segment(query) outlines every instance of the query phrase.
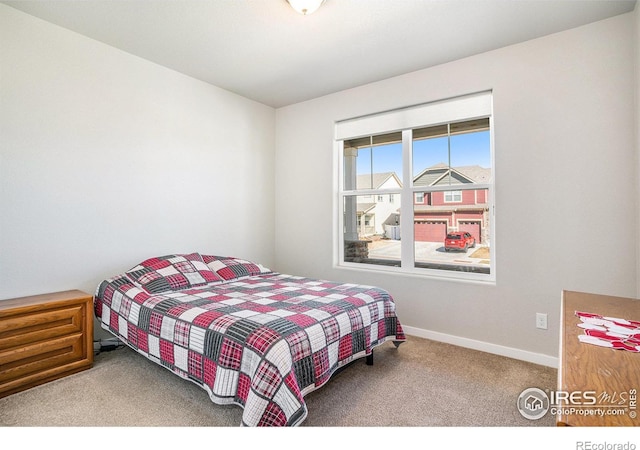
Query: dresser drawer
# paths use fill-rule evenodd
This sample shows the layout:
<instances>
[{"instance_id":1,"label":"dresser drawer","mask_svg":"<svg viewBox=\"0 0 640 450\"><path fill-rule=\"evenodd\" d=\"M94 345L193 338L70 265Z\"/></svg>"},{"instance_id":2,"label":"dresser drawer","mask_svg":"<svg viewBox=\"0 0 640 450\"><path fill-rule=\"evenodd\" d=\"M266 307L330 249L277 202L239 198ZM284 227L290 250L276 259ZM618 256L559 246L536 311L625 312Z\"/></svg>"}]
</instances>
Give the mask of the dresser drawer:
<instances>
[{"instance_id":1,"label":"dresser drawer","mask_svg":"<svg viewBox=\"0 0 640 450\"><path fill-rule=\"evenodd\" d=\"M76 334L50 339L21 347L15 351L0 352L0 384L9 383L18 379L25 381L31 377L47 376L65 371L70 363L84 361L83 342L83 336L80 332Z\"/></svg>"},{"instance_id":2,"label":"dresser drawer","mask_svg":"<svg viewBox=\"0 0 640 450\"><path fill-rule=\"evenodd\" d=\"M0 301L0 398L8 395L91 367L93 363L93 297L81 291L67 291L63 292Z\"/></svg>"},{"instance_id":3,"label":"dresser drawer","mask_svg":"<svg viewBox=\"0 0 640 450\"><path fill-rule=\"evenodd\" d=\"M35 342L44 341L58 337L82 332L84 309L82 305L75 305L67 307L58 308L17 315L0 320L0 352L6 349L18 346L23 346Z\"/></svg>"}]
</instances>

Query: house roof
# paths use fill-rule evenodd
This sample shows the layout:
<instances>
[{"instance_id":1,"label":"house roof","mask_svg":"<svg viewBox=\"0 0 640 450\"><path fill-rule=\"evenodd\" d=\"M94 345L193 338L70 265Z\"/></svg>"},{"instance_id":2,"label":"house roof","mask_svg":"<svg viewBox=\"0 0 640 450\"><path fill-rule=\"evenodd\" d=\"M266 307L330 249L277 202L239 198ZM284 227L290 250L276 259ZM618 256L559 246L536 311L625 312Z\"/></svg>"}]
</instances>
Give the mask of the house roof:
<instances>
[{"instance_id":1,"label":"house roof","mask_svg":"<svg viewBox=\"0 0 640 450\"><path fill-rule=\"evenodd\" d=\"M394 172L382 172L384 173L365 174L357 176L356 185L356 189L378 189L391 178L395 178L395 180L399 186L403 186L400 180Z\"/></svg>"},{"instance_id":2,"label":"house roof","mask_svg":"<svg viewBox=\"0 0 640 450\"><path fill-rule=\"evenodd\" d=\"M462 174L471 180L476 183L485 183L490 181L492 174L491 168L485 168L478 165L472 165L470 166L464 166L452 168Z\"/></svg>"},{"instance_id":3,"label":"house roof","mask_svg":"<svg viewBox=\"0 0 640 450\"><path fill-rule=\"evenodd\" d=\"M433 186L441 184L456 184L479 183L487 183L491 178L491 169L482 167L478 165L452 167L449 174L449 166L444 163L439 163L425 169L414 178L414 186Z\"/></svg>"},{"instance_id":4,"label":"house roof","mask_svg":"<svg viewBox=\"0 0 640 450\"><path fill-rule=\"evenodd\" d=\"M491 178L491 169L475 165L452 167L449 175L449 166L444 163L439 163L425 169L414 178L414 186L432 186L442 184L449 184L450 180L452 184L487 183ZM378 189L383 185L391 178L395 178L398 186L402 186L401 180L398 177L395 172L383 172L379 173L367 174L358 175L356 181L356 190L371 189Z\"/></svg>"},{"instance_id":5,"label":"house roof","mask_svg":"<svg viewBox=\"0 0 640 450\"><path fill-rule=\"evenodd\" d=\"M365 214L369 212L375 208L376 204L374 203L362 203L358 202L357 205L357 213L361 214Z\"/></svg>"}]
</instances>

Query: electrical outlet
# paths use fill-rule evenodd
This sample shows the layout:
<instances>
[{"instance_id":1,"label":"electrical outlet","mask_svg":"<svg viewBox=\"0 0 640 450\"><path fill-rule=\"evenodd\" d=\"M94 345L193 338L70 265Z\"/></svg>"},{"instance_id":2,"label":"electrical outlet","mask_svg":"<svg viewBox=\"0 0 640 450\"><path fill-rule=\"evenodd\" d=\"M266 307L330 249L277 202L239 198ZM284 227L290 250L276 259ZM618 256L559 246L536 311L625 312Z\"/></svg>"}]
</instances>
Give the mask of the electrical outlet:
<instances>
[{"instance_id":1,"label":"electrical outlet","mask_svg":"<svg viewBox=\"0 0 640 450\"><path fill-rule=\"evenodd\" d=\"M536 327L540 329L547 329L547 314L543 313L536 313Z\"/></svg>"}]
</instances>

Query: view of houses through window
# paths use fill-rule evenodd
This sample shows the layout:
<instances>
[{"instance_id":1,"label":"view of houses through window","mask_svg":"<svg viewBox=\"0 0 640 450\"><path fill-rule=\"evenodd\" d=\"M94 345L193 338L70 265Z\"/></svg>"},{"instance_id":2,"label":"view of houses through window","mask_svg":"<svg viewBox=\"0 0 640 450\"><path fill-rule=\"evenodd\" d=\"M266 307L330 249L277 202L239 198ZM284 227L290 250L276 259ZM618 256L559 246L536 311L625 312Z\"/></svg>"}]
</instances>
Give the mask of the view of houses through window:
<instances>
[{"instance_id":1,"label":"view of houses through window","mask_svg":"<svg viewBox=\"0 0 640 450\"><path fill-rule=\"evenodd\" d=\"M491 265L491 206L490 193L493 181L489 117L481 118L353 139L343 140L343 200L344 262L402 267L409 259L413 268L489 274ZM412 246L402 245L402 239L411 239ZM410 232L402 231L408 225ZM403 256L402 251L413 254Z\"/></svg>"}]
</instances>

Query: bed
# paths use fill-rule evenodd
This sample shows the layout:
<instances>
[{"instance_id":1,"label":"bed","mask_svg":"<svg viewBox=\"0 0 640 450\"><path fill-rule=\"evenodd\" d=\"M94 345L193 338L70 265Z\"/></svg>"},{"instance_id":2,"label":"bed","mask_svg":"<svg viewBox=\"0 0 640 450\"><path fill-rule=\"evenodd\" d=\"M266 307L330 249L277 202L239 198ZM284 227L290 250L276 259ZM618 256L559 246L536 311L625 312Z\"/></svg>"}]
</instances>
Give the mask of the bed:
<instances>
[{"instance_id":1,"label":"bed","mask_svg":"<svg viewBox=\"0 0 640 450\"><path fill-rule=\"evenodd\" d=\"M97 288L94 297L94 310L101 327L147 358L203 388L215 404L235 404L243 407L242 426L297 426L308 416L304 396L324 385L336 371L359 358L372 357L374 348L390 340L397 346L406 339L396 313L395 304L389 293L377 287L312 279L274 272L260 264L234 257L190 253L166 255L148 259L125 272L102 281Z\"/></svg>"}]
</instances>

